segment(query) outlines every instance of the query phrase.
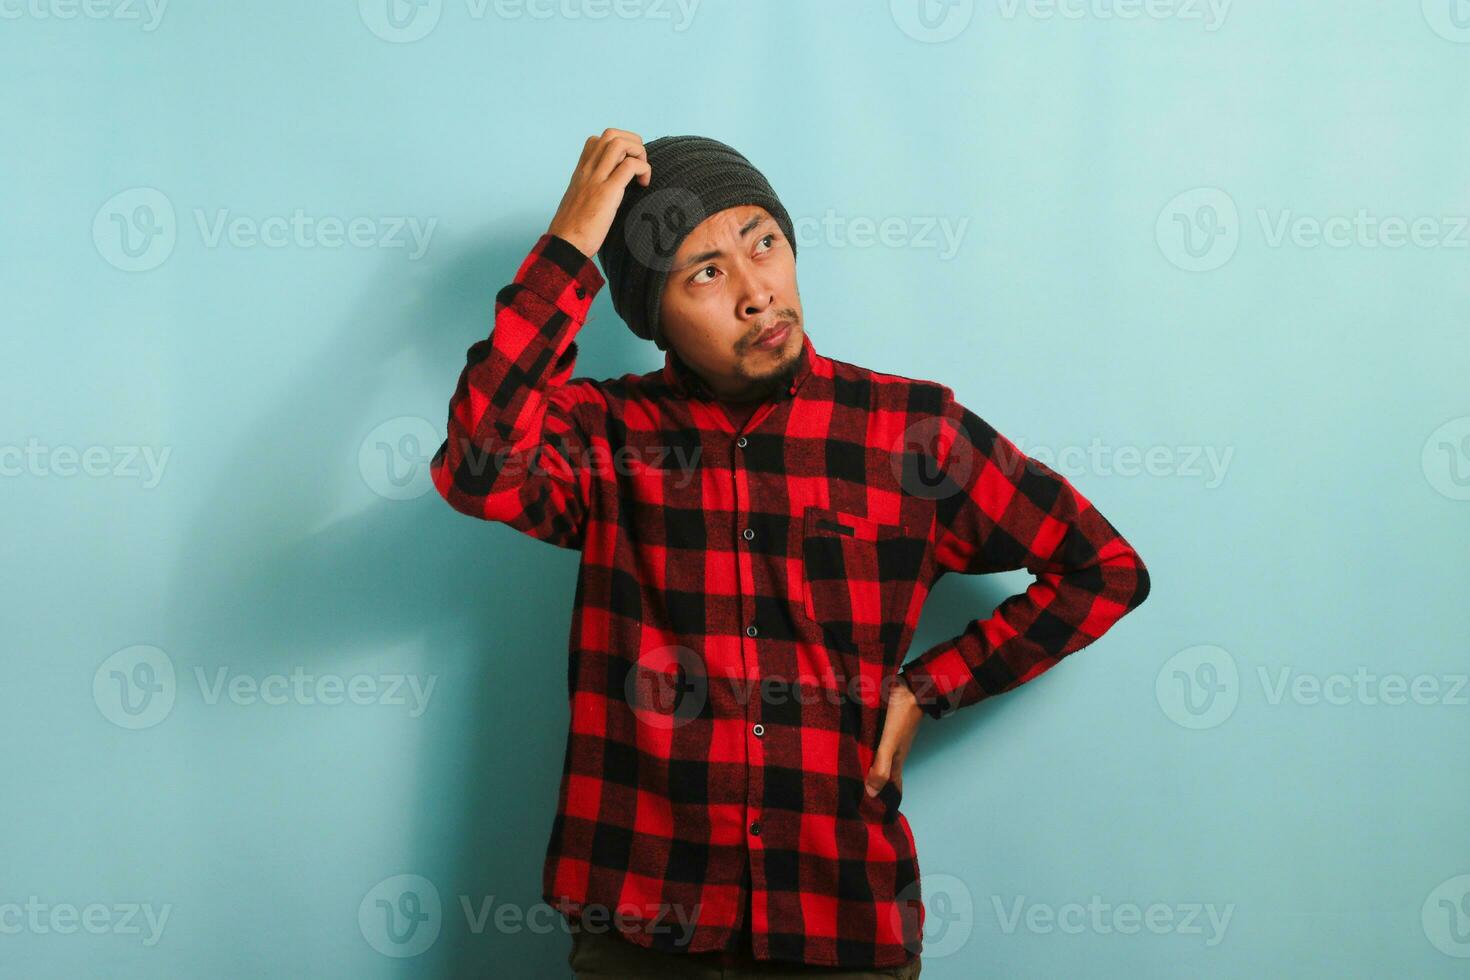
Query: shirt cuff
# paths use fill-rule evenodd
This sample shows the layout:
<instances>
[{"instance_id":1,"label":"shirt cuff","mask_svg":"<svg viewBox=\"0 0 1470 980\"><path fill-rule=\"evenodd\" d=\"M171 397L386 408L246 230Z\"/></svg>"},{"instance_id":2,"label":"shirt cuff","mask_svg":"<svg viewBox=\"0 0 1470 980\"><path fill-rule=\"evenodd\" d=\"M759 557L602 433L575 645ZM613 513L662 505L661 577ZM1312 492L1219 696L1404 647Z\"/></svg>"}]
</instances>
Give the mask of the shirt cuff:
<instances>
[{"instance_id":1,"label":"shirt cuff","mask_svg":"<svg viewBox=\"0 0 1470 980\"><path fill-rule=\"evenodd\" d=\"M585 322L589 309L605 280L592 258L566 240L550 233L544 233L539 238L517 273L515 281L536 293L578 324Z\"/></svg>"},{"instance_id":2,"label":"shirt cuff","mask_svg":"<svg viewBox=\"0 0 1470 980\"><path fill-rule=\"evenodd\" d=\"M983 697L965 660L957 648L957 640L949 640L928 650L899 669L898 676L914 694L920 708L932 718L940 719L948 716L960 708L979 700Z\"/></svg>"}]
</instances>

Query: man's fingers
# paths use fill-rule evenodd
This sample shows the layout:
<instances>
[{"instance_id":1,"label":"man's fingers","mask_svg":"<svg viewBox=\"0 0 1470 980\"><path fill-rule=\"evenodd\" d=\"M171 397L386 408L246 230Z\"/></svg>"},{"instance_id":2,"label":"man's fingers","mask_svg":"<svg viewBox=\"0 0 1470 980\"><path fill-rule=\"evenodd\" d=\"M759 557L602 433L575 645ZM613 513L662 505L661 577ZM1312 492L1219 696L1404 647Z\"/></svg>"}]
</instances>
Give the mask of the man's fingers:
<instances>
[{"instance_id":1,"label":"man's fingers","mask_svg":"<svg viewBox=\"0 0 1470 980\"><path fill-rule=\"evenodd\" d=\"M585 177L604 178L616 161L609 163L607 170L602 170L602 163L609 145L620 140L642 146L642 139L635 134L622 130L609 128L600 135L587 136L576 168L577 172Z\"/></svg>"},{"instance_id":2,"label":"man's fingers","mask_svg":"<svg viewBox=\"0 0 1470 980\"><path fill-rule=\"evenodd\" d=\"M606 180L623 161L630 157L646 159L646 149L641 142L626 138L620 137L611 140L604 144L592 171L593 179Z\"/></svg>"},{"instance_id":3,"label":"man's fingers","mask_svg":"<svg viewBox=\"0 0 1470 980\"><path fill-rule=\"evenodd\" d=\"M636 177L646 188L652 181L646 150L638 133L609 127L599 136L590 136L586 139L577 165L549 226L550 233L558 235L589 255L598 250L605 239L630 181Z\"/></svg>"},{"instance_id":4,"label":"man's fingers","mask_svg":"<svg viewBox=\"0 0 1470 980\"><path fill-rule=\"evenodd\" d=\"M645 160L630 156L622 161L614 170L610 179L620 187L626 187L631 175L637 175L642 186L648 186L651 173L651 166Z\"/></svg>"},{"instance_id":5,"label":"man's fingers","mask_svg":"<svg viewBox=\"0 0 1470 980\"><path fill-rule=\"evenodd\" d=\"M865 782L865 790L869 796L876 796L887 782L892 782L897 790L902 791L901 764L894 766L891 770L886 772L879 768L879 764L875 762L874 767L870 770Z\"/></svg>"},{"instance_id":6,"label":"man's fingers","mask_svg":"<svg viewBox=\"0 0 1470 980\"><path fill-rule=\"evenodd\" d=\"M886 750L881 744L865 780L865 789L869 796L875 796L889 780L891 763L891 750Z\"/></svg>"},{"instance_id":7,"label":"man's fingers","mask_svg":"<svg viewBox=\"0 0 1470 980\"><path fill-rule=\"evenodd\" d=\"M600 141L597 136L589 136L585 142L578 161L577 170L583 173L588 172L599 151Z\"/></svg>"}]
</instances>

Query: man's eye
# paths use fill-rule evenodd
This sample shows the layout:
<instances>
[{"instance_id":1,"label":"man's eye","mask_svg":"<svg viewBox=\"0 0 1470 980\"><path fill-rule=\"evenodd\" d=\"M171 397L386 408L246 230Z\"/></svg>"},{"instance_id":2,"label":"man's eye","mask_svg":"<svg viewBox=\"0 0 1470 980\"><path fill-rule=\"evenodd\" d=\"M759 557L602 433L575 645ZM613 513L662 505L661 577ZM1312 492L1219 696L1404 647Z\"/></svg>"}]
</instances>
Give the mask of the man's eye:
<instances>
[{"instance_id":1,"label":"man's eye","mask_svg":"<svg viewBox=\"0 0 1470 980\"><path fill-rule=\"evenodd\" d=\"M690 282L700 282L699 277L705 272L716 268L712 265L707 265L690 278ZM775 233L769 233L761 237L761 242L771 241L771 247L774 247L774 243L777 236ZM709 280L702 280L706 282Z\"/></svg>"}]
</instances>

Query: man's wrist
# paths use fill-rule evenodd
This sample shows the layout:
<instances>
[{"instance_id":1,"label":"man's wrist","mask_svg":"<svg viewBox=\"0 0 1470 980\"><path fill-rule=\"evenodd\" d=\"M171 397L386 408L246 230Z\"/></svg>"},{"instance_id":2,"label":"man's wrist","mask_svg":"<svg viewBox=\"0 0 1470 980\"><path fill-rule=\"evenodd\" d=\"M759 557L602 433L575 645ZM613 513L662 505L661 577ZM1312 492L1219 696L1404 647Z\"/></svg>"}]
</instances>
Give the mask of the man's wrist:
<instances>
[{"instance_id":1,"label":"man's wrist","mask_svg":"<svg viewBox=\"0 0 1470 980\"><path fill-rule=\"evenodd\" d=\"M935 719L942 718L946 713L948 706L947 700L935 694L933 677L924 671L916 662L900 669L896 676L911 697L916 708L923 713Z\"/></svg>"},{"instance_id":2,"label":"man's wrist","mask_svg":"<svg viewBox=\"0 0 1470 980\"><path fill-rule=\"evenodd\" d=\"M575 249L586 259L590 259L597 249L590 247L586 241L573 233L558 230L554 228L548 228L546 234L558 239Z\"/></svg>"}]
</instances>

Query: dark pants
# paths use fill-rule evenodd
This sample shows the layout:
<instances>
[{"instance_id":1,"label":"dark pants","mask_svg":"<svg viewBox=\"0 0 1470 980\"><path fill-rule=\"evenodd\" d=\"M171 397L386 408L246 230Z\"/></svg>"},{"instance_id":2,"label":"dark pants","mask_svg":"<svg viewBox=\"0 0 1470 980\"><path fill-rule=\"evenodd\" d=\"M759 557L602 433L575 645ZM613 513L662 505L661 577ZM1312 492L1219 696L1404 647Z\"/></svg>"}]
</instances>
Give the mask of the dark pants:
<instances>
[{"instance_id":1,"label":"dark pants","mask_svg":"<svg viewBox=\"0 0 1470 980\"><path fill-rule=\"evenodd\" d=\"M915 956L906 964L893 967L856 969L754 959L747 940L734 950L687 953L670 953L643 947L624 937L610 923L587 929L575 924L571 928L572 946L568 961L577 980L646 980L650 978L677 978L681 980L741 980L758 977L767 980L822 977L834 980L914 980L920 976L920 957Z\"/></svg>"}]
</instances>

